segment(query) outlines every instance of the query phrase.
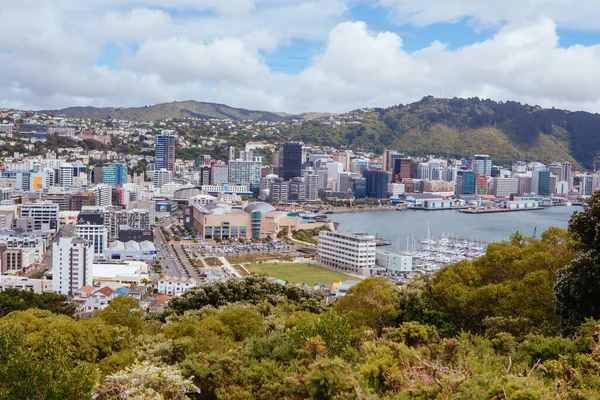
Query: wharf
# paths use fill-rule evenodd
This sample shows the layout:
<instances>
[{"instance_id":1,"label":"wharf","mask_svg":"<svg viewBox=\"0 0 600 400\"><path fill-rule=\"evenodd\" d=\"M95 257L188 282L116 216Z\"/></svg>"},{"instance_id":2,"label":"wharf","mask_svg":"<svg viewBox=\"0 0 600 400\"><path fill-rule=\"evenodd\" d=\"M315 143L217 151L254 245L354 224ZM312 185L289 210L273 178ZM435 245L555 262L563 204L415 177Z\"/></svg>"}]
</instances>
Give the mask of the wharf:
<instances>
[{"instance_id":1,"label":"wharf","mask_svg":"<svg viewBox=\"0 0 600 400\"><path fill-rule=\"evenodd\" d=\"M503 213L506 212L515 212L528 211L543 210L546 208L542 207L537 207L535 208L530 208L508 209L501 208L481 209L474 209L472 208L459 210L460 213L477 214Z\"/></svg>"},{"instance_id":2,"label":"wharf","mask_svg":"<svg viewBox=\"0 0 600 400\"><path fill-rule=\"evenodd\" d=\"M383 238L375 238L376 245L377 247L382 246L387 246L391 245L391 241L389 241Z\"/></svg>"}]
</instances>

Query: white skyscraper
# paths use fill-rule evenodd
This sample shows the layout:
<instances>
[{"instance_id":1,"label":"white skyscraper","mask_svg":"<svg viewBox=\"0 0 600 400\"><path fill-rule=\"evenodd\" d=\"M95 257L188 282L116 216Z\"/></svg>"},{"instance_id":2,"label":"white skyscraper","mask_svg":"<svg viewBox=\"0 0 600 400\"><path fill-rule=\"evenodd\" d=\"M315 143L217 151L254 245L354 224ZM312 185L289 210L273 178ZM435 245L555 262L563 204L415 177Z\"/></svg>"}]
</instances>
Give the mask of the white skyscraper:
<instances>
[{"instance_id":1,"label":"white skyscraper","mask_svg":"<svg viewBox=\"0 0 600 400\"><path fill-rule=\"evenodd\" d=\"M96 197L96 205L101 207L112 206L112 187L108 185L102 185L104 184L95 186L92 190Z\"/></svg>"},{"instance_id":2,"label":"white skyscraper","mask_svg":"<svg viewBox=\"0 0 600 400\"><path fill-rule=\"evenodd\" d=\"M167 184L172 182L172 176L170 172L168 170L164 169L159 169L161 170L155 170L153 176L153 183L155 187L159 187L159 188Z\"/></svg>"},{"instance_id":3,"label":"white skyscraper","mask_svg":"<svg viewBox=\"0 0 600 400\"><path fill-rule=\"evenodd\" d=\"M93 250L90 243L80 238L62 237L59 242L53 244L52 264L53 282L53 290L57 293L68 295L72 295L75 290L87 285L92 285L92 274Z\"/></svg>"},{"instance_id":4,"label":"white skyscraper","mask_svg":"<svg viewBox=\"0 0 600 400\"><path fill-rule=\"evenodd\" d=\"M72 164L62 164L59 169L59 185L63 187L72 187L74 183L74 168Z\"/></svg>"}]
</instances>

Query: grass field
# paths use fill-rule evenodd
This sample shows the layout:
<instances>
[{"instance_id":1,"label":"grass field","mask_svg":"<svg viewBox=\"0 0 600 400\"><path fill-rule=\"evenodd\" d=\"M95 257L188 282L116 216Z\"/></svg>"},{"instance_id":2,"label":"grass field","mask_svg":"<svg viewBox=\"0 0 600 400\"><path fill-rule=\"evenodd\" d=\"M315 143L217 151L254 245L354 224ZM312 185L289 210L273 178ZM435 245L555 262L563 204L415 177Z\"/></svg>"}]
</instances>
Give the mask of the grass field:
<instances>
[{"instance_id":1,"label":"grass field","mask_svg":"<svg viewBox=\"0 0 600 400\"><path fill-rule=\"evenodd\" d=\"M287 264L273 263L263 263L261 264L253 264L244 266L250 271L259 274L266 275L271 278L281 279L294 284L298 283L303 284L305 283L312 287L317 283L331 284L335 282L343 281L357 278L341 273L337 272L314 265L305 263L291 263Z\"/></svg>"}]
</instances>

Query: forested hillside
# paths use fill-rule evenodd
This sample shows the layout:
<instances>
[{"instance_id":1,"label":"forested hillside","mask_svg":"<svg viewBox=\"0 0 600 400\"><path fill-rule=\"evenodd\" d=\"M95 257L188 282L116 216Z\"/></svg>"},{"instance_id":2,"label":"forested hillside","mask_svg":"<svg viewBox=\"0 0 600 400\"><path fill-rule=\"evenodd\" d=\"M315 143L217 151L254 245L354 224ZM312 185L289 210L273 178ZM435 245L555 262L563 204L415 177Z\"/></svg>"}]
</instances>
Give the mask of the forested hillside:
<instances>
[{"instance_id":1,"label":"forested hillside","mask_svg":"<svg viewBox=\"0 0 600 400\"><path fill-rule=\"evenodd\" d=\"M334 146L364 147L379 152L386 148L402 151L408 154L423 155L433 154L449 157L463 157L478 153L489 154L500 163L509 163L517 160L550 162L567 160L591 169L600 156L600 115L583 112L572 112L525 105L515 102L499 102L477 99L439 99L428 97L410 105L400 105L384 109L378 109L366 116L360 125L345 125L338 127L317 121L307 122L287 134L310 143L317 143Z\"/></svg>"},{"instance_id":2,"label":"forested hillside","mask_svg":"<svg viewBox=\"0 0 600 400\"><path fill-rule=\"evenodd\" d=\"M402 289L383 278L373 278L362 281L330 307L319 294L307 293L299 287L274 283L263 277L252 277L201 286L172 299L168 313L146 317L135 299L121 295L91 319L72 319L73 308L64 304L65 297L8 291L0 295L0 399L207 399L290 399L355 399L359 400L392 399L534 400L557 399L600 399L600 193L594 195L583 212L574 214L567 231L552 228L536 240L516 234L507 242L490 245L485 256L475 261L449 265L431 277L414 280Z\"/></svg>"}]
</instances>

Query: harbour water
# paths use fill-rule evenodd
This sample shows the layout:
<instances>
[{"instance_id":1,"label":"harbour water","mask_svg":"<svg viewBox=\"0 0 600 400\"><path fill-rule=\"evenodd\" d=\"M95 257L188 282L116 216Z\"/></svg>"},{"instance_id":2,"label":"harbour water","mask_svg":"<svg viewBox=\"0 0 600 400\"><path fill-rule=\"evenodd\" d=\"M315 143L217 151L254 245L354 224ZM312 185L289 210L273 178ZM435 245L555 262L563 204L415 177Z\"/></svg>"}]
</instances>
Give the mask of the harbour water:
<instances>
[{"instance_id":1,"label":"harbour water","mask_svg":"<svg viewBox=\"0 0 600 400\"><path fill-rule=\"evenodd\" d=\"M336 214L328 216L333 220L340 223L339 230L354 230L365 231L387 239L392 243L391 249L406 250L407 240L419 240L427 238L429 224L432 237L437 237L442 235L486 242L492 242L506 240L517 231L527 236L533 236L535 228L539 238L542 232L551 227L567 228L569 219L574 211L582 211L582 207L550 207L540 210L523 212L477 215L460 213L456 211L431 211L425 212L407 211L372 212L348 214Z\"/></svg>"}]
</instances>

